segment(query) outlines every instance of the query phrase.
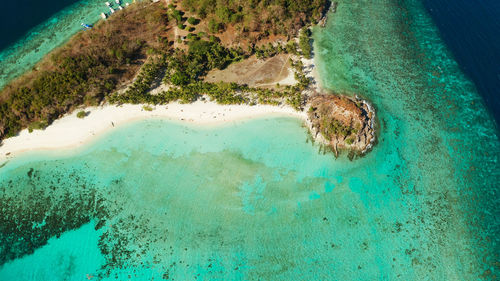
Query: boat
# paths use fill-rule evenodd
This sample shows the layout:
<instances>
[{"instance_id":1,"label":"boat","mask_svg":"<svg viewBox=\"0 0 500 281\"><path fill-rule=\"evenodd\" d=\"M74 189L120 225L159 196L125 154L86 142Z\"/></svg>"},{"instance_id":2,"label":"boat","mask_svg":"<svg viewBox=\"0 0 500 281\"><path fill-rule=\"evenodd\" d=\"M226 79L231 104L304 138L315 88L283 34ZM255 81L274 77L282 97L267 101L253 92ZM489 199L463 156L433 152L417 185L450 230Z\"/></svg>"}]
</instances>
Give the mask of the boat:
<instances>
[{"instance_id":1,"label":"boat","mask_svg":"<svg viewBox=\"0 0 500 281\"><path fill-rule=\"evenodd\" d=\"M93 28L92 27L92 25L84 24L86 23L81 23L81 27L82 26L87 29Z\"/></svg>"},{"instance_id":2,"label":"boat","mask_svg":"<svg viewBox=\"0 0 500 281\"><path fill-rule=\"evenodd\" d=\"M123 10L123 7L122 6L118 6L120 10Z\"/></svg>"},{"instance_id":3,"label":"boat","mask_svg":"<svg viewBox=\"0 0 500 281\"><path fill-rule=\"evenodd\" d=\"M105 2L106 6L110 7L111 6L110 2Z\"/></svg>"},{"instance_id":4,"label":"boat","mask_svg":"<svg viewBox=\"0 0 500 281\"><path fill-rule=\"evenodd\" d=\"M101 13L101 17L102 19L106 19L107 17L108 16L104 13Z\"/></svg>"},{"instance_id":5,"label":"boat","mask_svg":"<svg viewBox=\"0 0 500 281\"><path fill-rule=\"evenodd\" d=\"M115 0L116 4L120 5L121 3L121 1L119 0Z\"/></svg>"},{"instance_id":6,"label":"boat","mask_svg":"<svg viewBox=\"0 0 500 281\"><path fill-rule=\"evenodd\" d=\"M112 7L109 7L111 13L112 15L115 11Z\"/></svg>"}]
</instances>

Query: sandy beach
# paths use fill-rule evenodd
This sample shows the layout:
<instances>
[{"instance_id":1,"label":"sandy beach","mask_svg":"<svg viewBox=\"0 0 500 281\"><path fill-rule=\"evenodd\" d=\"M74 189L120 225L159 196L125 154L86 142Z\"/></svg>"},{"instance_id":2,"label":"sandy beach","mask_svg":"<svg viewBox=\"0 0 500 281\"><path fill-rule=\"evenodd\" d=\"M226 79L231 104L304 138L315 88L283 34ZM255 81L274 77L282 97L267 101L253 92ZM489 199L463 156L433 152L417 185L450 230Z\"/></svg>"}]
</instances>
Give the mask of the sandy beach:
<instances>
[{"instance_id":1,"label":"sandy beach","mask_svg":"<svg viewBox=\"0 0 500 281\"><path fill-rule=\"evenodd\" d=\"M298 118L305 120L307 115L303 112L299 112L288 106L252 105L221 105L211 102L198 101L190 104L173 103L159 106L152 106L152 111L145 110L142 105L132 105L128 104L119 106L108 105L84 109L89 114L84 118L78 118L76 115L79 109L55 121L44 130L36 130L31 133L26 129L21 131L19 135L11 138L5 139L0 147L0 163L24 152L35 150L47 150L77 147L86 143L101 134L132 121L151 118L162 118L168 120L210 126L227 124L247 119L269 116L286 116Z\"/></svg>"},{"instance_id":2,"label":"sandy beach","mask_svg":"<svg viewBox=\"0 0 500 281\"><path fill-rule=\"evenodd\" d=\"M190 104L171 103L167 105L151 106L152 111L145 110L143 104L137 105L126 104L120 106L108 105L86 108L87 116L83 118L77 118L77 110L55 121L49 126L43 130L35 130L30 133L26 128L16 136L3 140L0 146L0 165L5 161L25 152L36 150L70 149L81 146L102 134L119 126L134 121L152 118L157 118L206 126L216 126L253 118L268 116L286 116L298 118L307 122L307 111L299 112L288 106L254 105L220 105L214 102L202 101L197 101ZM321 91L319 79L315 66L314 58L308 59L300 58L303 63L306 76L312 80L311 89L305 93L309 95ZM276 82L282 85L292 85L297 82L294 77L294 71L288 68L288 75Z\"/></svg>"},{"instance_id":3,"label":"sandy beach","mask_svg":"<svg viewBox=\"0 0 500 281\"><path fill-rule=\"evenodd\" d=\"M202 101L197 101L190 104L171 103L167 105L151 106L152 111L145 110L143 105L135 105L127 104L119 106L113 105L107 105L83 109L89 114L84 118L78 118L76 115L79 109L55 121L49 126L43 130L35 130L30 133L26 128L16 136L3 140L0 147L0 164L5 161L25 152L37 150L69 149L83 145L102 134L119 126L134 121L151 118L158 118L207 126L216 126L253 118L268 116L286 116L298 118L307 122L307 111L299 112L288 106L254 105L220 105L214 102ZM313 79L312 91L320 91L319 81L313 59L302 59L307 77ZM289 75L280 81L281 85L296 84L293 71L289 71Z\"/></svg>"},{"instance_id":4,"label":"sandy beach","mask_svg":"<svg viewBox=\"0 0 500 281\"><path fill-rule=\"evenodd\" d=\"M309 59L303 58L300 58L304 66L304 72L306 76L307 77L312 80L309 91L314 91L318 93L322 93L322 88L321 83L317 69L315 63L315 56L313 56Z\"/></svg>"}]
</instances>

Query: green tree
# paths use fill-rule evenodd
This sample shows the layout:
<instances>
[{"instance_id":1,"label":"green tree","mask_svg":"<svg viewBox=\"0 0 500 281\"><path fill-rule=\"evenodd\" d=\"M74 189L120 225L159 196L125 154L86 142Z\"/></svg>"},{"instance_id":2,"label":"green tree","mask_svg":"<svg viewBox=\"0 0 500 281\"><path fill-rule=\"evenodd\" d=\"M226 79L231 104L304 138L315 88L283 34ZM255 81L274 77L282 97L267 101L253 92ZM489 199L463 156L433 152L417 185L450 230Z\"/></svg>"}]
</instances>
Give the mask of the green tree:
<instances>
[{"instance_id":1,"label":"green tree","mask_svg":"<svg viewBox=\"0 0 500 281\"><path fill-rule=\"evenodd\" d=\"M228 23L230 22L231 12L227 6L222 6L217 8L215 13L218 18L224 23Z\"/></svg>"},{"instance_id":2,"label":"green tree","mask_svg":"<svg viewBox=\"0 0 500 281\"><path fill-rule=\"evenodd\" d=\"M208 24L208 28L210 33L218 33L220 29L220 24L214 19L210 19Z\"/></svg>"},{"instance_id":3,"label":"green tree","mask_svg":"<svg viewBox=\"0 0 500 281\"><path fill-rule=\"evenodd\" d=\"M171 83L177 86L180 86L185 85L189 83L189 78L187 74L183 72L179 71L178 71L174 73L171 78Z\"/></svg>"},{"instance_id":4,"label":"green tree","mask_svg":"<svg viewBox=\"0 0 500 281\"><path fill-rule=\"evenodd\" d=\"M174 10L172 13L172 17L176 20L177 24L183 23L182 22L182 13L178 10Z\"/></svg>"},{"instance_id":5,"label":"green tree","mask_svg":"<svg viewBox=\"0 0 500 281\"><path fill-rule=\"evenodd\" d=\"M189 24L194 25L198 24L198 20L193 17L189 17L187 21Z\"/></svg>"},{"instance_id":6,"label":"green tree","mask_svg":"<svg viewBox=\"0 0 500 281\"><path fill-rule=\"evenodd\" d=\"M309 29L303 29L300 34L299 39L299 45L303 56L308 59L311 58L312 53L312 49L310 41L310 37L311 33Z\"/></svg>"}]
</instances>

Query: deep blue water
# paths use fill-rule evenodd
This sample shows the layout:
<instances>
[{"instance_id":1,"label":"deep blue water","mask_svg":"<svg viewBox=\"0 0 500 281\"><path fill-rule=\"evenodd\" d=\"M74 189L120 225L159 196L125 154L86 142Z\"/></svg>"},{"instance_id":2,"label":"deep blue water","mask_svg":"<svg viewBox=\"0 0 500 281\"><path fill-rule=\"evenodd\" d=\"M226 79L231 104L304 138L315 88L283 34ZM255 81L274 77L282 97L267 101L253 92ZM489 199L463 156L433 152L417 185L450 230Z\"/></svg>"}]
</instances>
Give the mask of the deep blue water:
<instances>
[{"instance_id":1,"label":"deep blue water","mask_svg":"<svg viewBox=\"0 0 500 281\"><path fill-rule=\"evenodd\" d=\"M496 0L423 0L426 7L440 31L441 36L453 54L463 70L476 85L486 104L490 111L493 115L498 125L500 121L500 1Z\"/></svg>"},{"instance_id":2,"label":"deep blue water","mask_svg":"<svg viewBox=\"0 0 500 281\"><path fill-rule=\"evenodd\" d=\"M18 40L32 28L46 20L51 16L66 7L74 3L78 2L78 0L52 0L48 1L30 0L17 0L13 1L2 1L2 7L0 10L0 51Z\"/></svg>"}]
</instances>

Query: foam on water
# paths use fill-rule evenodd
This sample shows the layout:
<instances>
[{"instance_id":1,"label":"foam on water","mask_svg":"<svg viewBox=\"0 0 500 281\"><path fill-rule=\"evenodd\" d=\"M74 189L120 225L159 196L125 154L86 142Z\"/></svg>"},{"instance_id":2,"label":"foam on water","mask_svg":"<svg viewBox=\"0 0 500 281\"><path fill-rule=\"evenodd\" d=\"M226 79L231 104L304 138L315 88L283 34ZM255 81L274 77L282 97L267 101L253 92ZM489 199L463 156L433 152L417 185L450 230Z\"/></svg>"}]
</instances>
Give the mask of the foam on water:
<instances>
[{"instance_id":1,"label":"foam on water","mask_svg":"<svg viewBox=\"0 0 500 281\"><path fill-rule=\"evenodd\" d=\"M51 246L71 238L71 233L99 238L86 248L101 250L94 263L84 258L73 280L85 280L84 272L105 280L197 279L204 280L458 280L495 279L498 274L499 231L498 210L499 163L500 147L496 132L472 84L465 79L443 45L425 11L417 1L362 1L340 1L337 13L331 16L326 28L315 30L315 47L322 83L329 89L359 94L371 100L377 108L381 129L379 143L367 156L352 162L343 157L335 160L331 153L324 154L308 140L306 131L298 120L286 118L259 119L213 128L156 120L141 121L119 128L79 151L32 153L16 158L0 169L0 265L0 280L22 267L27 273L36 271L29 266L42 256L54 259L58 254ZM67 266L63 261L54 271L64 271Z\"/></svg>"}]
</instances>

